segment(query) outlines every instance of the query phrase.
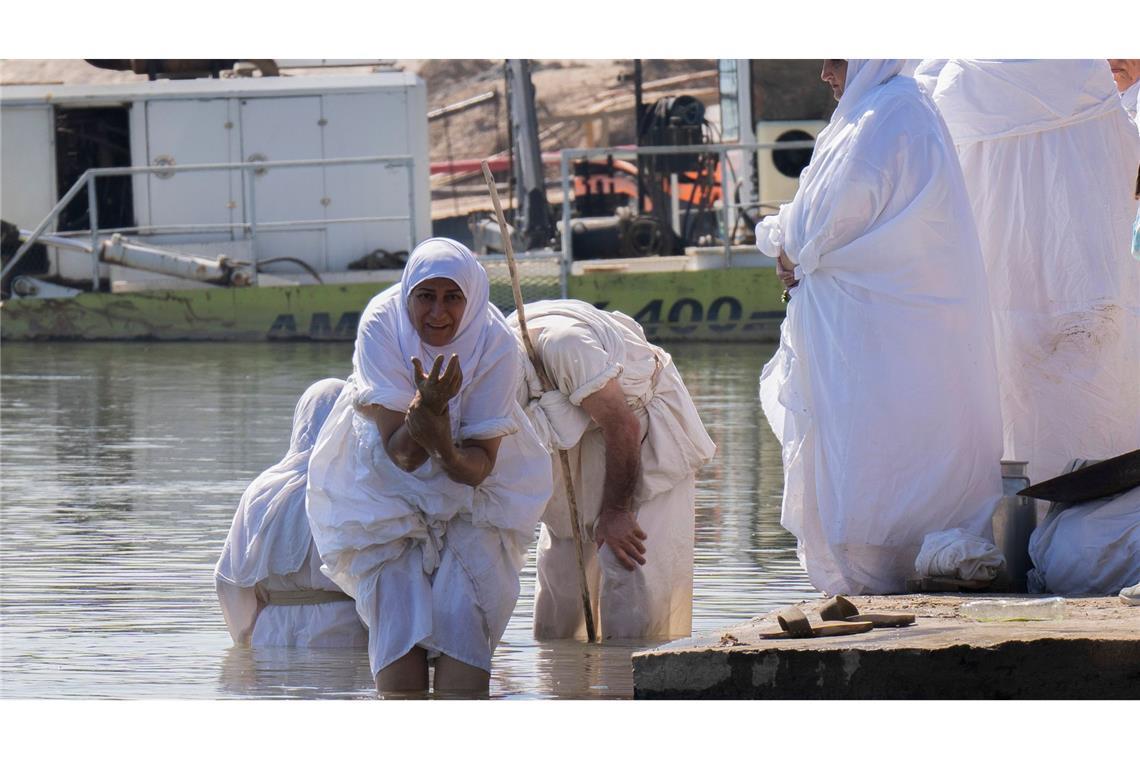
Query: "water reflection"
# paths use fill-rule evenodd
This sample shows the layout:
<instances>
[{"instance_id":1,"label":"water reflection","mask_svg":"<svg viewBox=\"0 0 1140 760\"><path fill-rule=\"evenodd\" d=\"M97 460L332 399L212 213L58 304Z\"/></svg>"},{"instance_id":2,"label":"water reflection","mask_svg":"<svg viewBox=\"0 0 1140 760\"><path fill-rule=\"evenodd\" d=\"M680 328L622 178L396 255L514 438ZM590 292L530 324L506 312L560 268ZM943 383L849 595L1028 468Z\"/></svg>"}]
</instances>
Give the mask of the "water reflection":
<instances>
[{"instance_id":1,"label":"water reflection","mask_svg":"<svg viewBox=\"0 0 1140 760\"><path fill-rule=\"evenodd\" d=\"M288 446L293 405L306 386L323 377L345 377L350 370L351 344L123 344L4 344L0 364L0 695L13 697L208 698L373 698L366 651L245 650L232 647L214 596L212 570L241 492L253 477L278 459ZM814 594L794 556L794 541L778 524L782 480L778 446L758 410L755 381L773 346L669 345L720 453L698 477L694 595L694 633L707 633ZM494 659L492 698L628 698L633 694L630 654L654 642L535 642L530 631L534 583L533 546L522 579L521 599Z\"/></svg>"},{"instance_id":2,"label":"water reflection","mask_svg":"<svg viewBox=\"0 0 1140 760\"><path fill-rule=\"evenodd\" d=\"M376 698L366 648L348 651L313 649L267 648L255 649L232 647L225 652L219 675L219 685L226 694L244 697L269 698L308 698L313 699Z\"/></svg>"}]
</instances>

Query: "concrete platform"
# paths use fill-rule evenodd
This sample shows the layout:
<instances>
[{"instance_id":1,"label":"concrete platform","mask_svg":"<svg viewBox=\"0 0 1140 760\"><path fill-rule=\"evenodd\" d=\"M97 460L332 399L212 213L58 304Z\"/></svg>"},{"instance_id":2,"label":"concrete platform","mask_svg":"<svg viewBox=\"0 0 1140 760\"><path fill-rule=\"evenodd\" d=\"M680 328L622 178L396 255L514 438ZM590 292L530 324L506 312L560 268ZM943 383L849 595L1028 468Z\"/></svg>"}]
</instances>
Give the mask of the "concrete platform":
<instances>
[{"instance_id":1,"label":"concrete platform","mask_svg":"<svg viewBox=\"0 0 1140 760\"><path fill-rule=\"evenodd\" d=\"M1128 606L1116 597L1069 598L1063 619L1046 621L978 622L958 614L962 602L1004 597L998 595L948 594L848 597L863 612L910 612L916 615L916 624L906 628L883 628L856 635L806 639L761 639L760 633L780 630L774 612L712 636L685 639L633 655L635 698L728 699L1140 699L1140 606ZM814 624L824 600L800 605Z\"/></svg>"}]
</instances>

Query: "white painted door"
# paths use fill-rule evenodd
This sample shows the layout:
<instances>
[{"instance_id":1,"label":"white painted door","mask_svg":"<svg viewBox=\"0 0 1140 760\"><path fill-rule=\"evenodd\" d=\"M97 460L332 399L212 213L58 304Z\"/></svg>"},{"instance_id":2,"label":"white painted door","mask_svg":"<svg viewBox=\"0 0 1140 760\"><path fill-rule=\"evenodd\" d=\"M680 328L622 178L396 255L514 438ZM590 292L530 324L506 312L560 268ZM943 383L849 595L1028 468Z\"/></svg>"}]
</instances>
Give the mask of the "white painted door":
<instances>
[{"instance_id":1,"label":"white painted door","mask_svg":"<svg viewBox=\"0 0 1140 760\"><path fill-rule=\"evenodd\" d=\"M259 228L257 232L257 253L259 261L283 256L301 259L319 271L328 271L323 226L325 197L323 171L317 167L273 168L260 173L246 173L245 199L255 198L256 224L310 219L314 225L275 230ZM241 99L241 154L244 161L314 160L322 158L320 96L251 98ZM285 274L301 272L295 264L281 263L267 266L268 271Z\"/></svg>"},{"instance_id":2,"label":"white painted door","mask_svg":"<svg viewBox=\"0 0 1140 760\"><path fill-rule=\"evenodd\" d=\"M225 164L236 161L236 131L228 99L206 100L156 100L146 102L147 146L146 163L153 165ZM155 227L191 224L231 224L238 215L235 210L241 204L239 179L234 172L226 170L205 170L168 174L150 174L145 184L148 189L149 224ZM233 233L220 233L232 238ZM219 233L210 236L217 239Z\"/></svg>"},{"instance_id":3,"label":"white painted door","mask_svg":"<svg viewBox=\"0 0 1140 760\"><path fill-rule=\"evenodd\" d=\"M407 93L401 91L362 93L324 96L324 153L327 158L342 158L383 155L406 155L410 152L407 118ZM330 200L325 210L327 219L373 217L409 217L412 181L409 167L364 164L327 167L325 173L326 196ZM351 262L377 249L389 251L408 250L413 245L410 219L397 221L331 224L328 230L329 263L332 269L343 269Z\"/></svg>"},{"instance_id":4,"label":"white painted door","mask_svg":"<svg viewBox=\"0 0 1140 760\"><path fill-rule=\"evenodd\" d=\"M32 229L44 219L54 206L57 199L55 195L56 173L53 151L54 145L54 117L51 105L50 106L6 107L0 112L0 213L4 220L26 229Z\"/></svg>"}]
</instances>

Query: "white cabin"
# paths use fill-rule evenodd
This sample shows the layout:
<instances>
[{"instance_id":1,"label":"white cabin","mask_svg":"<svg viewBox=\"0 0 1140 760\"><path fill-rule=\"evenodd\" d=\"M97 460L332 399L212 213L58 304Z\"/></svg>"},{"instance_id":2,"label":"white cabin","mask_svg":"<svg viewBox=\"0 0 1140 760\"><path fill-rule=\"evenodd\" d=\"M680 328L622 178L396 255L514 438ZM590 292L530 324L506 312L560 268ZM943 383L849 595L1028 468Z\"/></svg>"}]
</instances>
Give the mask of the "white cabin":
<instances>
[{"instance_id":1,"label":"white cabin","mask_svg":"<svg viewBox=\"0 0 1140 760\"><path fill-rule=\"evenodd\" d=\"M110 166L233 164L254 161L322 160L370 157L403 157L406 161L273 168L248 171L227 168L97 179L98 231L124 229L127 237L202 255L261 261L284 256L302 260L318 272L344 272L349 264L377 250L406 251L431 234L426 84L418 76L398 70L366 74L171 80L102 85L19 85L0 89L0 217L26 230L37 227L85 169ZM92 277L92 258L84 253L50 248L51 276L77 280ZM90 229L87 193L82 190L48 232ZM102 276L118 280L156 279L155 275L101 265ZM265 271L302 274L295 263L266 264Z\"/></svg>"}]
</instances>

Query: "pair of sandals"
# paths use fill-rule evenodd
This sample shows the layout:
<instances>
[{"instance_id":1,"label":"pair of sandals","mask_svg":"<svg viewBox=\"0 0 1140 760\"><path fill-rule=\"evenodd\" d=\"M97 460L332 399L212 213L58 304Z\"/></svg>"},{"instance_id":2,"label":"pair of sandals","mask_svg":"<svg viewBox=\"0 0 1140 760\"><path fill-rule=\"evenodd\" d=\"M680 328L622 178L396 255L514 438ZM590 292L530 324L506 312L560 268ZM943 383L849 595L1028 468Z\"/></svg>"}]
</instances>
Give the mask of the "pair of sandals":
<instances>
[{"instance_id":1,"label":"pair of sandals","mask_svg":"<svg viewBox=\"0 0 1140 760\"><path fill-rule=\"evenodd\" d=\"M819 612L823 622L813 625L799 607L793 606L780 611L777 616L777 620L782 630L762 635L764 639L792 639L847 635L867 632L874 628L895 627L905 627L915 623L915 615L908 613L874 613L860 614L856 606L843 596L837 595L825 603Z\"/></svg>"}]
</instances>

